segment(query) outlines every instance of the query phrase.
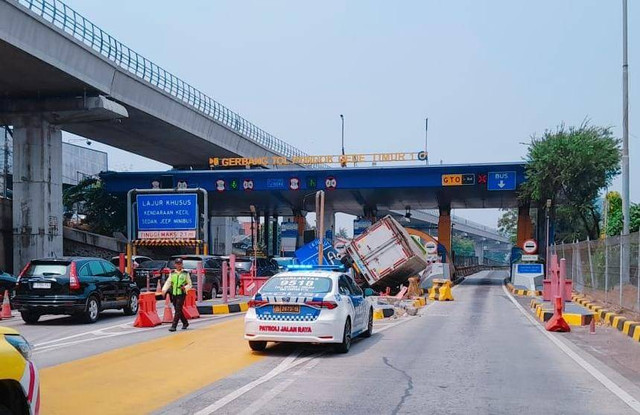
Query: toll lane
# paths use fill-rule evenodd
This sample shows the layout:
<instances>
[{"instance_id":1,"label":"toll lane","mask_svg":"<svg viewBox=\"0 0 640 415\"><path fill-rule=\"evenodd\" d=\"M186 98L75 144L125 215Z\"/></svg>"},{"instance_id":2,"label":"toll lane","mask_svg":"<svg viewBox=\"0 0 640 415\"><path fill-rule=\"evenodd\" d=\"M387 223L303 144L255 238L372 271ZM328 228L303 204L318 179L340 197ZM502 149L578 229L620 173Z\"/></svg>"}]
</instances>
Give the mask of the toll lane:
<instances>
[{"instance_id":1,"label":"toll lane","mask_svg":"<svg viewBox=\"0 0 640 415\"><path fill-rule=\"evenodd\" d=\"M422 315L380 332L380 325L372 338L356 341L348 355L334 355L323 348L292 348L288 362L272 369L253 367L242 371L164 409L161 413L233 414L330 413L381 414L412 413L573 413L626 414L635 412L556 346L529 320L516 308L501 286L504 272L484 272L471 277L462 285L454 289L455 302L434 303L423 310ZM270 360L273 352L280 358L284 345L274 345L261 355Z\"/></svg>"},{"instance_id":2,"label":"toll lane","mask_svg":"<svg viewBox=\"0 0 640 415\"><path fill-rule=\"evenodd\" d=\"M241 336L236 334L242 332L242 318L233 319L203 328L189 330L142 343L114 350L41 370L42 414L71 414L75 413L116 414L148 413L265 358L250 352Z\"/></svg>"}]
</instances>

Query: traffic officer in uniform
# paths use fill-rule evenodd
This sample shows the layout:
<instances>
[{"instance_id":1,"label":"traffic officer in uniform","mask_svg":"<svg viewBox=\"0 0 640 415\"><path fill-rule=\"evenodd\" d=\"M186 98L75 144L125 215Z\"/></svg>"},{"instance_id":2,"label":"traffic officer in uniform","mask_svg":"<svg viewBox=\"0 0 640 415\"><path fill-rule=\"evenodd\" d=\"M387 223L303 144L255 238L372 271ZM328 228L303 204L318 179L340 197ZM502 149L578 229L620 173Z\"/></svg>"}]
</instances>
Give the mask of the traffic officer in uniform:
<instances>
[{"instance_id":1,"label":"traffic officer in uniform","mask_svg":"<svg viewBox=\"0 0 640 415\"><path fill-rule=\"evenodd\" d=\"M192 288L192 285L189 272L185 271L183 268L183 262L182 258L175 258L175 270L173 270L163 286L162 293L164 297L169 291L173 303L175 312L171 327L168 330L172 332L176 331L176 329L179 319L182 323L182 330L186 329L189 325L188 321L184 316L183 311L183 307L188 290Z\"/></svg>"}]
</instances>

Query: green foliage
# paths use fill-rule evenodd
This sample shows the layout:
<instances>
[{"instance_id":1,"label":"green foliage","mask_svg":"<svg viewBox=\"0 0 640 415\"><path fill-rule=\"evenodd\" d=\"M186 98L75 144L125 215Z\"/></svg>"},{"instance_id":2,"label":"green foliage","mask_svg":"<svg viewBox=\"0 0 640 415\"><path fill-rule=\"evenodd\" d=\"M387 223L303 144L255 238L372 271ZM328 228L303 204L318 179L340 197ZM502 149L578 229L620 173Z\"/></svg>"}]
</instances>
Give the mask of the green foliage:
<instances>
[{"instance_id":1,"label":"green foliage","mask_svg":"<svg viewBox=\"0 0 640 415\"><path fill-rule=\"evenodd\" d=\"M566 127L562 125L554 131L547 130L542 137L532 137L528 150L526 171L527 179L520 190L520 197L524 200L531 200L543 206L548 198L552 201L551 219L556 223L556 240L561 240L572 235L581 237L588 236L592 239L598 238L600 233L600 214L595 203L600 191L611 184L612 179L620 172L620 159L619 140L614 138L610 128L591 126L585 123L579 127Z\"/></svg>"},{"instance_id":2,"label":"green foliage","mask_svg":"<svg viewBox=\"0 0 640 415\"><path fill-rule=\"evenodd\" d=\"M474 242L470 239L458 236L453 236L451 244L453 250L456 256L474 256L475 254L474 246Z\"/></svg>"},{"instance_id":3,"label":"green foliage","mask_svg":"<svg viewBox=\"0 0 640 415\"><path fill-rule=\"evenodd\" d=\"M515 208L511 209L500 209L504 212L501 218L498 219L498 231L505 236L509 237L512 244L516 244L517 233L518 209Z\"/></svg>"},{"instance_id":4,"label":"green foliage","mask_svg":"<svg viewBox=\"0 0 640 415\"><path fill-rule=\"evenodd\" d=\"M112 236L113 232L126 232L126 201L108 193L99 179L91 178L87 178L76 185L66 189L63 193L63 204L67 216L74 211L76 206L81 206L80 213L84 214L85 218L82 222L83 228L91 232L109 236Z\"/></svg>"},{"instance_id":5,"label":"green foliage","mask_svg":"<svg viewBox=\"0 0 640 415\"><path fill-rule=\"evenodd\" d=\"M348 235L346 228L342 227L340 227L337 232L336 235L336 237L339 237L347 239L349 238Z\"/></svg>"},{"instance_id":6,"label":"green foliage","mask_svg":"<svg viewBox=\"0 0 640 415\"><path fill-rule=\"evenodd\" d=\"M607 236L613 236L622 234L623 224L622 201L620 193L611 190L606 196L607 215L604 232ZM630 232L637 232L640 228L640 204L632 204L630 207Z\"/></svg>"}]
</instances>

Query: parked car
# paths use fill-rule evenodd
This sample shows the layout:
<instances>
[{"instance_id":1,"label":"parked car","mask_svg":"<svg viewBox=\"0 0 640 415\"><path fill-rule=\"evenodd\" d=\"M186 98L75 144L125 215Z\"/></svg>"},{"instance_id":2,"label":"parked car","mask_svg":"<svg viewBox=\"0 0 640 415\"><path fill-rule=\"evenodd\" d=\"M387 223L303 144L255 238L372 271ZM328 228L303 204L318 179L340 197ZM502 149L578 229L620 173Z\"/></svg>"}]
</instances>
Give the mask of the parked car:
<instances>
[{"instance_id":1,"label":"parked car","mask_svg":"<svg viewBox=\"0 0 640 415\"><path fill-rule=\"evenodd\" d=\"M274 257L273 259L278 265L278 272L284 271L290 265L296 265L297 263L297 258L293 257Z\"/></svg>"},{"instance_id":2,"label":"parked car","mask_svg":"<svg viewBox=\"0 0 640 415\"><path fill-rule=\"evenodd\" d=\"M0 326L0 414L37 414L40 406L40 389L39 372L32 359L32 348L28 341L12 328Z\"/></svg>"},{"instance_id":3,"label":"parked car","mask_svg":"<svg viewBox=\"0 0 640 415\"><path fill-rule=\"evenodd\" d=\"M187 271L191 273L191 280L194 289L197 289L198 285L197 273L198 263L202 261L202 266L204 270L204 279L202 283L202 288L203 298L214 298L221 292L222 282L222 268L221 270L222 258L209 255L173 255L168 262L168 267L171 271L175 269L175 259L179 257L183 259L183 268Z\"/></svg>"},{"instance_id":4,"label":"parked car","mask_svg":"<svg viewBox=\"0 0 640 415\"><path fill-rule=\"evenodd\" d=\"M126 315L136 314L138 310L139 289L127 274L122 273L111 263L100 258L84 257L65 257L61 258L48 258L32 260L19 275L12 304L21 314L23 320L28 324L35 324L43 314L63 314L81 316L85 322L92 323L98 320L100 311L108 309L122 309Z\"/></svg>"},{"instance_id":5,"label":"parked car","mask_svg":"<svg viewBox=\"0 0 640 415\"><path fill-rule=\"evenodd\" d=\"M279 266L277 262L272 258L268 258L260 257L256 259L257 272L256 275L259 276L272 276L279 272ZM241 268L243 273L250 272L253 260L253 257L240 257L236 259L236 269Z\"/></svg>"},{"instance_id":6,"label":"parked car","mask_svg":"<svg viewBox=\"0 0 640 415\"><path fill-rule=\"evenodd\" d=\"M149 280L149 289L152 291L156 289L158 282L163 285L169 275L171 270L167 266L169 261L163 260L149 260L141 263L138 267L133 270L134 276L134 280L138 288L142 290L147 290L147 276Z\"/></svg>"},{"instance_id":7,"label":"parked car","mask_svg":"<svg viewBox=\"0 0 640 415\"><path fill-rule=\"evenodd\" d=\"M152 258L146 256L134 255L132 257L132 267L134 270L144 262L152 260ZM120 258L119 256L115 256L111 258L110 262L114 265L119 268L119 264Z\"/></svg>"},{"instance_id":8,"label":"parked car","mask_svg":"<svg viewBox=\"0 0 640 415\"><path fill-rule=\"evenodd\" d=\"M16 284L17 278L5 272L0 271L0 305L3 300L5 291L8 291L9 295L10 299L14 291Z\"/></svg>"}]
</instances>

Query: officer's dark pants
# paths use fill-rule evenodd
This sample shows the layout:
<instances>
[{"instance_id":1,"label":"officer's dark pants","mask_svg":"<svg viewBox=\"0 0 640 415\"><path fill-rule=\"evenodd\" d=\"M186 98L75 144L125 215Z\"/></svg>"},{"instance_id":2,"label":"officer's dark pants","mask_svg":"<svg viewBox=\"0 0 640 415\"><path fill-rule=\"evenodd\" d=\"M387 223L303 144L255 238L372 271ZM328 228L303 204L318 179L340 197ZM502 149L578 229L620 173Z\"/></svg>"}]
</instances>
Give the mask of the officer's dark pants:
<instances>
[{"instance_id":1,"label":"officer's dark pants","mask_svg":"<svg viewBox=\"0 0 640 415\"><path fill-rule=\"evenodd\" d=\"M188 325L188 321L183 313L183 307L185 300L186 294L182 294L180 295L176 295L172 296L172 301L174 306L174 310L175 314L172 323L172 327L176 329L179 319L183 325Z\"/></svg>"}]
</instances>

